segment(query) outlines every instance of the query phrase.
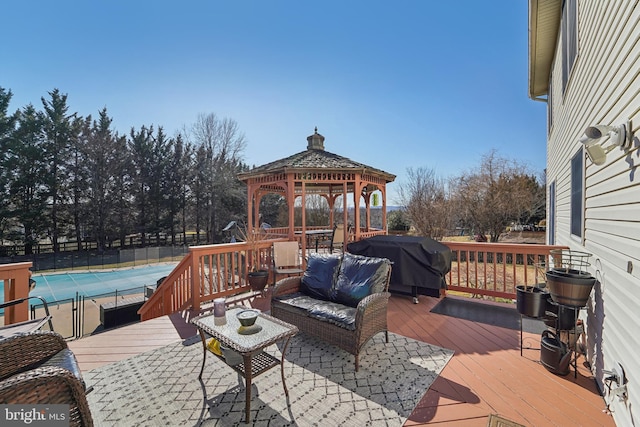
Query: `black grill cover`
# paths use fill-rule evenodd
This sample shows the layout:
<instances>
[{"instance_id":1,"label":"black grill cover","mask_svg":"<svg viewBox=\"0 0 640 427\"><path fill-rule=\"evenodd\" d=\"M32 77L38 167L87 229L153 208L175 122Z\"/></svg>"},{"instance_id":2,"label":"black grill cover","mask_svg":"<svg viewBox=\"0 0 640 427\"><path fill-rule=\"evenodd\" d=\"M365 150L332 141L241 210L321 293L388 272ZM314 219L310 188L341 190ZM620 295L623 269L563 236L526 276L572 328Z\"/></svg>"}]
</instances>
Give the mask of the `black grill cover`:
<instances>
[{"instance_id":1,"label":"black grill cover","mask_svg":"<svg viewBox=\"0 0 640 427\"><path fill-rule=\"evenodd\" d=\"M415 297L417 294L439 297L440 289L446 289L445 275L450 271L452 255L448 247L432 239L424 237L380 235L348 244L347 248L350 253L369 256L388 258L393 264L389 291L401 293L409 293Z\"/></svg>"}]
</instances>

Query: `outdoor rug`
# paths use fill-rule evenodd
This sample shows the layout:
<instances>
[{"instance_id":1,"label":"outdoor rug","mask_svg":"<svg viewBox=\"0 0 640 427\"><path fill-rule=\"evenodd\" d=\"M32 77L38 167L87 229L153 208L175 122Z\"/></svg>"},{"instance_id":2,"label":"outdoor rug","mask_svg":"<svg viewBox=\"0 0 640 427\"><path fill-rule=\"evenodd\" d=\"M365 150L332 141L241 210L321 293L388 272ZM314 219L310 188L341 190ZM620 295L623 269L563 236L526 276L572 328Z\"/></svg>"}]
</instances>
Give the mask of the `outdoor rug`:
<instances>
[{"instance_id":1,"label":"outdoor rug","mask_svg":"<svg viewBox=\"0 0 640 427\"><path fill-rule=\"evenodd\" d=\"M501 327L515 330L519 330L521 319L523 322L522 326L523 331L536 334L542 333L546 328L542 320L524 317L521 316L514 306L513 308L479 302L469 299L445 297L434 306L431 310L432 313L440 314L472 321Z\"/></svg>"},{"instance_id":2,"label":"outdoor rug","mask_svg":"<svg viewBox=\"0 0 640 427\"><path fill-rule=\"evenodd\" d=\"M355 373L354 356L300 332L291 339L286 353L284 366L289 399L285 398L279 365L253 379L250 426L402 426L422 397L453 355L453 351L390 333L388 345L384 340L384 334L378 334L368 343L361 354L359 371ZM87 385L95 388L87 395L95 426L244 426L245 396L244 379L214 355L208 353L202 381L198 380L203 354L200 338L193 338L87 372L85 378ZM267 347L268 352L279 358L281 345Z\"/></svg>"}]
</instances>

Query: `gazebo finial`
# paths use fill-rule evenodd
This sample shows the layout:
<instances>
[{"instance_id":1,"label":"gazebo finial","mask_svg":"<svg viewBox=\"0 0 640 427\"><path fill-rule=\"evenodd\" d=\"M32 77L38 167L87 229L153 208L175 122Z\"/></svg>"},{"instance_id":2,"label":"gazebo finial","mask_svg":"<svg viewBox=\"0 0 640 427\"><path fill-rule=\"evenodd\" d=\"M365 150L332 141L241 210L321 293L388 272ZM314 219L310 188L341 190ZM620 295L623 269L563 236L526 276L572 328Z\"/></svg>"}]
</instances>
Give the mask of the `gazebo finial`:
<instances>
[{"instance_id":1,"label":"gazebo finial","mask_svg":"<svg viewBox=\"0 0 640 427\"><path fill-rule=\"evenodd\" d=\"M318 129L316 125L315 127L314 134L308 137L307 138L308 143L307 150L324 150L324 143L325 137L318 133Z\"/></svg>"}]
</instances>

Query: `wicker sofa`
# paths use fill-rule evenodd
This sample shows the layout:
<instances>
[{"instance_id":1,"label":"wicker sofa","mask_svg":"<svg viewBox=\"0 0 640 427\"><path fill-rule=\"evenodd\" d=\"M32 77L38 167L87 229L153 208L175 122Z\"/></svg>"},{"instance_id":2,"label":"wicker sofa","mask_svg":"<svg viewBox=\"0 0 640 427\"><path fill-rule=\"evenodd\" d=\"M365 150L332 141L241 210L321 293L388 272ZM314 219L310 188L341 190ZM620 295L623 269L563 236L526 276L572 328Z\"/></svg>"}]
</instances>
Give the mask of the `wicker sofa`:
<instances>
[{"instance_id":1,"label":"wicker sofa","mask_svg":"<svg viewBox=\"0 0 640 427\"><path fill-rule=\"evenodd\" d=\"M327 255L311 254L307 263L307 268L302 276L285 278L279 281L273 289L271 303L271 315L275 317L297 326L301 331L319 338L348 352L355 356L355 371L359 369L359 353L366 343L379 332L384 332L388 343L387 316L387 308L389 296L388 289L391 271L391 263L388 259L367 257L345 253Z\"/></svg>"},{"instance_id":2,"label":"wicker sofa","mask_svg":"<svg viewBox=\"0 0 640 427\"><path fill-rule=\"evenodd\" d=\"M69 404L69 426L92 426L93 422L86 396L87 391L75 356L62 336L53 331L36 331L28 333L16 334L0 341L0 404Z\"/></svg>"}]
</instances>

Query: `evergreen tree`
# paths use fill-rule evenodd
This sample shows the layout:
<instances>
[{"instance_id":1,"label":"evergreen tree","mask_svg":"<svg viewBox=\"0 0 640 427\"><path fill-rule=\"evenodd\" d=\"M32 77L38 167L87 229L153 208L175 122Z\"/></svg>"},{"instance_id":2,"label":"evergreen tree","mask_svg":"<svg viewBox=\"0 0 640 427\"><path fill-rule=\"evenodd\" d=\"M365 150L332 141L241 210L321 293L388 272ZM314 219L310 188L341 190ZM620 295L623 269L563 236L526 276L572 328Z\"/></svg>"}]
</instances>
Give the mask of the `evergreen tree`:
<instances>
[{"instance_id":1,"label":"evergreen tree","mask_svg":"<svg viewBox=\"0 0 640 427\"><path fill-rule=\"evenodd\" d=\"M83 250L83 241L86 237L82 230L88 227L87 210L88 182L90 173L87 161L87 146L91 137L91 124L92 118L89 116L85 119L78 117L72 122L72 136L69 140L70 154L68 166L69 186L70 184L69 192L70 202L68 207L70 216L73 224L73 236L76 242L78 251Z\"/></svg>"},{"instance_id":2,"label":"evergreen tree","mask_svg":"<svg viewBox=\"0 0 640 427\"><path fill-rule=\"evenodd\" d=\"M113 211L113 215L106 216L106 234L119 238L121 248L126 245L126 235L132 229L135 219L133 204L133 178L134 170L130 148L127 137L116 133L114 136L114 148L110 165L111 172L113 181L112 186L112 192L109 202Z\"/></svg>"},{"instance_id":3,"label":"evergreen tree","mask_svg":"<svg viewBox=\"0 0 640 427\"><path fill-rule=\"evenodd\" d=\"M72 123L73 114L68 114L67 95L61 93L57 88L49 93L50 99L41 98L45 113L44 129L46 137L45 152L48 168L46 175L46 183L50 205L50 228L49 233L53 246L54 253L59 251L59 238L63 233L67 224L65 205L69 196L69 190L68 181L69 177L70 139L77 137L73 132L77 132Z\"/></svg>"},{"instance_id":4,"label":"evergreen tree","mask_svg":"<svg viewBox=\"0 0 640 427\"><path fill-rule=\"evenodd\" d=\"M132 166L132 190L133 202L137 210L134 222L137 233L140 233L141 237L142 246L146 245L147 235L149 228L148 224L152 221L151 193L152 167L154 147L153 136L153 127L147 128L143 125L138 132L133 127L130 134L129 149L131 154Z\"/></svg>"},{"instance_id":5,"label":"evergreen tree","mask_svg":"<svg viewBox=\"0 0 640 427\"><path fill-rule=\"evenodd\" d=\"M91 214L89 220L92 238L97 242L97 247L101 251L107 247L108 241L108 234L107 225L112 213L115 200L116 186L116 177L119 173L119 168L116 159L120 154L116 139L111 129L112 119L108 116L107 109L103 108L99 113L99 119L86 126L84 131L86 135L86 143L87 163L90 173L88 181L88 210Z\"/></svg>"},{"instance_id":6,"label":"evergreen tree","mask_svg":"<svg viewBox=\"0 0 640 427\"><path fill-rule=\"evenodd\" d=\"M17 113L11 114L8 113L9 106L12 96L12 92L0 86L0 242L4 239L4 235L10 226L9 224L11 219L8 213L9 206L8 199L9 170L6 164L10 141L15 130L17 118Z\"/></svg>"},{"instance_id":7,"label":"evergreen tree","mask_svg":"<svg viewBox=\"0 0 640 427\"><path fill-rule=\"evenodd\" d=\"M13 240L23 243L25 247L25 254L29 255L33 253L33 248L47 228L49 216L47 212L48 189L46 183L47 164L44 155L45 136L43 132L44 117L30 104L22 110L19 116L18 126L9 141L3 168L8 175L8 197L9 203L8 217L13 219L16 225L22 225L23 232L15 236Z\"/></svg>"},{"instance_id":8,"label":"evergreen tree","mask_svg":"<svg viewBox=\"0 0 640 427\"><path fill-rule=\"evenodd\" d=\"M165 181L168 175L167 171L171 160L170 154L172 150L173 140L168 138L165 134L162 127L159 127L155 137L152 136L152 147L151 156L148 160L149 164L150 179L149 184L149 197L152 213L152 229L149 231L155 235L156 244L160 243L161 233L167 229L167 213L168 187L172 184Z\"/></svg>"},{"instance_id":9,"label":"evergreen tree","mask_svg":"<svg viewBox=\"0 0 640 427\"><path fill-rule=\"evenodd\" d=\"M178 134L172 144L172 151L169 164L166 170L166 175L163 182L165 188L164 193L166 195L167 221L172 245L176 245L176 228L180 223L181 227L182 241L186 241L186 212L189 188L188 184L189 174L189 170L192 162L191 155L192 147L184 142L182 136ZM179 213L183 213L180 218Z\"/></svg>"}]
</instances>

